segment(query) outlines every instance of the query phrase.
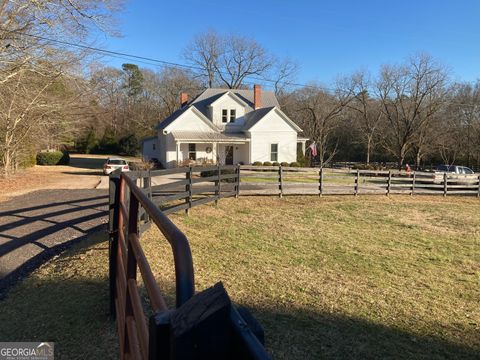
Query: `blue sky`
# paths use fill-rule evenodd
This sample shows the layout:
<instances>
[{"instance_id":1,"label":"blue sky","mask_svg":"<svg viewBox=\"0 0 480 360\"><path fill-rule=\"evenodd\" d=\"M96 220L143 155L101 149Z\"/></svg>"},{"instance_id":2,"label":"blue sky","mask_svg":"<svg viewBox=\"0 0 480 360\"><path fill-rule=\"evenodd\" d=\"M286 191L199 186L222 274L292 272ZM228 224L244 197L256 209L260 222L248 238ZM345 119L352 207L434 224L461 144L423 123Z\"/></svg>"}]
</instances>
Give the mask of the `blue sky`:
<instances>
[{"instance_id":1,"label":"blue sky","mask_svg":"<svg viewBox=\"0 0 480 360\"><path fill-rule=\"evenodd\" d=\"M428 53L449 67L454 81L473 81L480 77L480 1L476 0L403 0L399 1L379 0L356 1L352 0L322 1L289 0L225 1L214 0L198 1L185 0L177 1L132 1L127 3L125 10L120 16L119 28L124 37L110 38L99 34L97 44L110 50L120 51L167 61L184 63L180 53L193 36L210 28L222 33L235 33L254 38L271 52L281 57L287 56L299 62L300 72L297 81L303 83L315 80L328 86L338 75L347 74L361 68L376 72L381 64L401 62L410 55L420 52ZM120 65L125 60L117 59L104 59L114 65Z\"/></svg>"}]
</instances>

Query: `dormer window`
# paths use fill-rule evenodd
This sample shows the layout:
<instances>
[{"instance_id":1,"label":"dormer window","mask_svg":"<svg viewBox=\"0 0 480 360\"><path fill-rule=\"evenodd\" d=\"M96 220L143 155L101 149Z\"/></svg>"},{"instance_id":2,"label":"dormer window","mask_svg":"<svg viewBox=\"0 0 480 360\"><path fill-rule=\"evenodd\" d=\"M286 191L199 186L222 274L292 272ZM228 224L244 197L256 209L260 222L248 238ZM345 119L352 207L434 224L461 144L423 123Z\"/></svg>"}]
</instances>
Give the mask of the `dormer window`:
<instances>
[{"instance_id":1,"label":"dormer window","mask_svg":"<svg viewBox=\"0 0 480 360\"><path fill-rule=\"evenodd\" d=\"M227 123L228 121L228 111L227 109L223 109L222 112L222 123Z\"/></svg>"},{"instance_id":2,"label":"dormer window","mask_svg":"<svg viewBox=\"0 0 480 360\"><path fill-rule=\"evenodd\" d=\"M233 123L235 122L236 116L236 109L231 109L230 112L230 122Z\"/></svg>"}]
</instances>

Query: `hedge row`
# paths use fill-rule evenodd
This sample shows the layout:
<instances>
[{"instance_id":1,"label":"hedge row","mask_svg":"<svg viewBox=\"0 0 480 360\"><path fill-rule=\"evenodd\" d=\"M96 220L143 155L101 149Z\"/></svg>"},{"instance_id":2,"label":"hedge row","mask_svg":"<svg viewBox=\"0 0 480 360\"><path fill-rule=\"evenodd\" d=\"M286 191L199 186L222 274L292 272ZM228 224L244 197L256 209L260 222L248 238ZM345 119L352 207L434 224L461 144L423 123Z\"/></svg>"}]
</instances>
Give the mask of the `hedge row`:
<instances>
[{"instance_id":1,"label":"hedge row","mask_svg":"<svg viewBox=\"0 0 480 360\"><path fill-rule=\"evenodd\" d=\"M286 167L290 166L291 167L300 167L300 164L297 162L288 163L286 162L279 163L277 162L261 162L257 161L252 164L254 166L280 166Z\"/></svg>"},{"instance_id":2,"label":"hedge row","mask_svg":"<svg viewBox=\"0 0 480 360\"><path fill-rule=\"evenodd\" d=\"M36 157L36 161L37 165L68 165L70 160L70 156L67 152L53 151L51 152L39 152Z\"/></svg>"}]
</instances>

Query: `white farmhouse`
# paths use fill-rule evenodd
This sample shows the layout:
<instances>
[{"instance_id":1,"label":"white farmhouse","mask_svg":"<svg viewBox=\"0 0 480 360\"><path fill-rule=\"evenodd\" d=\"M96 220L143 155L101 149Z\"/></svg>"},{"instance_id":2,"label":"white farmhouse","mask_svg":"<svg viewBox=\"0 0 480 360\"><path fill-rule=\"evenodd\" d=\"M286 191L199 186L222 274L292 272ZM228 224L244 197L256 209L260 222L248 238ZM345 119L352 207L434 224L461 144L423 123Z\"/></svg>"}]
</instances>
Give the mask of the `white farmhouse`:
<instances>
[{"instance_id":1,"label":"white farmhouse","mask_svg":"<svg viewBox=\"0 0 480 360\"><path fill-rule=\"evenodd\" d=\"M154 158L167 168L190 164L250 164L256 162L296 162L297 147L301 147L304 153L306 138L299 137L300 128L282 112L273 92L262 92L260 85L255 85L253 90L221 89L207 89L189 103L187 94L181 93L181 108L157 125L157 137L142 139L142 153L144 160L148 161Z\"/></svg>"}]
</instances>

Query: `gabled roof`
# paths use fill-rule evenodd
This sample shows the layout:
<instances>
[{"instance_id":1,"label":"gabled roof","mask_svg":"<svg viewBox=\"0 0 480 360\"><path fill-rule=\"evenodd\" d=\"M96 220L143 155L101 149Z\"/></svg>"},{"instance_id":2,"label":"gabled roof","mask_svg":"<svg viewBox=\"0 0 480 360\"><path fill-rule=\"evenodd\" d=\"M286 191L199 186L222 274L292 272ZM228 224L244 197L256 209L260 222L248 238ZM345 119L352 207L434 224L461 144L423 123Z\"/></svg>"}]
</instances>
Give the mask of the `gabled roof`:
<instances>
[{"instance_id":1,"label":"gabled roof","mask_svg":"<svg viewBox=\"0 0 480 360\"><path fill-rule=\"evenodd\" d=\"M205 90L189 104L192 105L202 112L206 116L208 116L208 107L210 105L228 92L234 95L246 104L246 113L253 111L254 103L254 94L253 90L233 89L220 89L210 88ZM269 91L262 91L262 107L279 107L279 104L274 93Z\"/></svg>"},{"instance_id":2,"label":"gabled roof","mask_svg":"<svg viewBox=\"0 0 480 360\"><path fill-rule=\"evenodd\" d=\"M223 98L227 96L230 96L235 100L241 105L245 107L248 107L249 105L232 91L228 91L216 97L215 98L208 106L212 106L218 101Z\"/></svg>"},{"instance_id":3,"label":"gabled roof","mask_svg":"<svg viewBox=\"0 0 480 360\"><path fill-rule=\"evenodd\" d=\"M185 113L190 110L191 111L198 116L198 118L208 125L213 131L218 132L219 130L206 116L195 107L191 105L182 108L176 111L171 115L157 125L156 130L166 130L168 126L169 126Z\"/></svg>"},{"instance_id":4,"label":"gabled roof","mask_svg":"<svg viewBox=\"0 0 480 360\"><path fill-rule=\"evenodd\" d=\"M261 108L253 111L245 115L246 122L243 128L244 131L250 130L263 119L264 119L266 115L273 111L277 112L277 113L286 123L292 127L295 131L300 132L303 130L297 125L284 113L277 107L269 107L267 108Z\"/></svg>"}]
</instances>

